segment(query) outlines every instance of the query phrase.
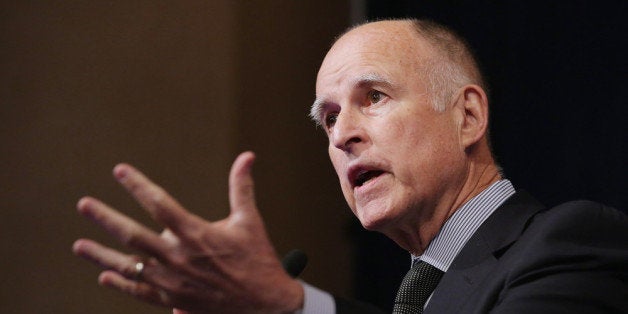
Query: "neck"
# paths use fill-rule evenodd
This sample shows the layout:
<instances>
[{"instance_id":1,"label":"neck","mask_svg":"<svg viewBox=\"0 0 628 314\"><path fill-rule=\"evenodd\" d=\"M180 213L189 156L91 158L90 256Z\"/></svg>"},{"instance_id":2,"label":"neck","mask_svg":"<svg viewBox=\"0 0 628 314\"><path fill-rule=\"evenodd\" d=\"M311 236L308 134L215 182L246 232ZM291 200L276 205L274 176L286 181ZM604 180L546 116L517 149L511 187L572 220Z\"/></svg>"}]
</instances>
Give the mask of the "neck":
<instances>
[{"instance_id":1,"label":"neck","mask_svg":"<svg viewBox=\"0 0 628 314\"><path fill-rule=\"evenodd\" d=\"M448 219L464 204L479 194L491 185L502 178L498 167L488 152L483 158L471 159L468 165L465 179L460 186L443 199L441 203L437 204L431 217L426 220L421 220L409 223L400 228L393 238L399 245L414 255L421 255Z\"/></svg>"},{"instance_id":2,"label":"neck","mask_svg":"<svg viewBox=\"0 0 628 314\"><path fill-rule=\"evenodd\" d=\"M464 204L493 184L502 178L499 169L491 159L489 163L475 163L470 166L470 175L460 190L447 215L447 220L459 208Z\"/></svg>"}]
</instances>

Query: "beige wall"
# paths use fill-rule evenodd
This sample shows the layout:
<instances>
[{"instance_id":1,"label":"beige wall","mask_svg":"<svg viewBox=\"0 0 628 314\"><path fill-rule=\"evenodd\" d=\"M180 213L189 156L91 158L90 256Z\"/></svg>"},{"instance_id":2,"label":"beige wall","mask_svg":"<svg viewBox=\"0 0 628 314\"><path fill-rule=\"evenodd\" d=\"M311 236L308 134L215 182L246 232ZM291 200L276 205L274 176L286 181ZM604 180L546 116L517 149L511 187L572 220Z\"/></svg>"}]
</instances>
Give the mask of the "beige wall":
<instances>
[{"instance_id":1,"label":"beige wall","mask_svg":"<svg viewBox=\"0 0 628 314\"><path fill-rule=\"evenodd\" d=\"M336 293L350 294L350 247L345 229L352 218L342 199L326 154L324 135L307 120L308 107L314 97L315 72L333 36L348 25L348 5L341 1L144 1L3 1L0 11L0 57L1 65L0 104L0 171L1 249L0 313L170 313L135 301L96 285L98 268L71 255L70 247L75 238L87 236L118 246L99 229L76 214L74 204L80 196L88 194L100 197L141 221L151 223L137 205L111 179L110 170L116 162L127 161L137 165L196 213L215 220L227 214L226 177L232 158L242 149L252 149L259 155L255 169L258 203L280 255L297 246L308 252L311 260L303 278Z\"/></svg>"}]
</instances>

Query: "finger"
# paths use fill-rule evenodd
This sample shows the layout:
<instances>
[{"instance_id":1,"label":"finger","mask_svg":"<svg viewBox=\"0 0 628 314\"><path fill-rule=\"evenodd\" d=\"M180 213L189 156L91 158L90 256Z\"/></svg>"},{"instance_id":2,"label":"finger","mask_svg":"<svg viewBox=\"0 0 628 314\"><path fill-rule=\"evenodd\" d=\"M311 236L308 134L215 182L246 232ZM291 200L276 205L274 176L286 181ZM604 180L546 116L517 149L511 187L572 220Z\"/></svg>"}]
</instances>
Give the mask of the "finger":
<instances>
[{"instance_id":1,"label":"finger","mask_svg":"<svg viewBox=\"0 0 628 314\"><path fill-rule=\"evenodd\" d=\"M170 270L154 258L150 258L144 261L137 256L125 254L88 239L80 239L75 242L73 246L74 253L79 256L93 262L106 269L114 271L128 279L145 282L168 291L181 290L182 282L190 282L189 278L182 274ZM142 270L140 275L136 265L142 261Z\"/></svg>"},{"instance_id":2,"label":"finger","mask_svg":"<svg viewBox=\"0 0 628 314\"><path fill-rule=\"evenodd\" d=\"M186 230L194 230L198 225L200 219L186 210L172 197L163 189L151 181L138 170L127 164L119 164L114 169L114 176L150 214L156 221L172 230L175 234L184 235Z\"/></svg>"},{"instance_id":3,"label":"finger","mask_svg":"<svg viewBox=\"0 0 628 314\"><path fill-rule=\"evenodd\" d=\"M78 202L77 207L79 213L93 221L99 225L125 245L145 252L151 255L163 257L168 245L154 232L96 199L89 197L84 197Z\"/></svg>"},{"instance_id":4,"label":"finger","mask_svg":"<svg viewBox=\"0 0 628 314\"><path fill-rule=\"evenodd\" d=\"M106 286L125 292L142 300L160 305L164 305L170 307L192 307L197 303L199 298L204 300L210 291L208 286L200 284L175 272L170 271L154 259L149 259L145 262L144 271L140 279L129 278L113 270L103 271L99 277L99 283Z\"/></svg>"},{"instance_id":5,"label":"finger","mask_svg":"<svg viewBox=\"0 0 628 314\"><path fill-rule=\"evenodd\" d=\"M254 183L251 172L255 156L252 152L244 152L237 157L232 166L229 178L229 198L232 215L237 218L244 218L258 215L256 207L254 191Z\"/></svg>"},{"instance_id":6,"label":"finger","mask_svg":"<svg viewBox=\"0 0 628 314\"><path fill-rule=\"evenodd\" d=\"M110 269L114 270L128 278L133 278L137 276L136 264L142 260L139 257L122 253L118 251L102 245L94 241L87 239L80 239L75 242L73 246L73 252L77 255L93 262L106 269Z\"/></svg>"},{"instance_id":7,"label":"finger","mask_svg":"<svg viewBox=\"0 0 628 314\"><path fill-rule=\"evenodd\" d=\"M164 290L154 287L146 283L128 279L113 271L103 271L98 279L99 283L104 286L110 287L135 297L141 300L155 304L170 307L174 306L171 298Z\"/></svg>"}]
</instances>

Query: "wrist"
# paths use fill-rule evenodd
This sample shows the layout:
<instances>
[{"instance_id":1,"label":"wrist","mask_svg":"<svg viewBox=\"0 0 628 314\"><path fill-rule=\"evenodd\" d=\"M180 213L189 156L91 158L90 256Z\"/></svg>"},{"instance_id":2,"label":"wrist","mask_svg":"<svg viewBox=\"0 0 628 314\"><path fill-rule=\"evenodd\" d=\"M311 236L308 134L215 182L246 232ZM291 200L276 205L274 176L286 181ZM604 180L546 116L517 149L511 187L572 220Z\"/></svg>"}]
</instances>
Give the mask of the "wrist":
<instances>
[{"instance_id":1,"label":"wrist","mask_svg":"<svg viewBox=\"0 0 628 314\"><path fill-rule=\"evenodd\" d=\"M292 314L300 312L303 308L304 304L304 291L303 287L299 281L290 278L289 284L286 285L286 290L277 297L279 297L280 311L277 313L284 314Z\"/></svg>"}]
</instances>

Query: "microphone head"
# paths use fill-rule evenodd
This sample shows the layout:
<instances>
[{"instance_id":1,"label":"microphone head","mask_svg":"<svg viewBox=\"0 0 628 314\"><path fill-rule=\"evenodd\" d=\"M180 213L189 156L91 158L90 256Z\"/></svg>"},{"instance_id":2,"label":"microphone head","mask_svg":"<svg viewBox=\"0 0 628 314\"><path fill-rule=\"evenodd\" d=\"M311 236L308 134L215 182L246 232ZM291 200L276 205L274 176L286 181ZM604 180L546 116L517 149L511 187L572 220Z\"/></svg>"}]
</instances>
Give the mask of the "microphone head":
<instances>
[{"instance_id":1,"label":"microphone head","mask_svg":"<svg viewBox=\"0 0 628 314\"><path fill-rule=\"evenodd\" d=\"M294 249L287 253L282 260L283 267L286 271L291 277L296 278L304 269L308 261L307 256L302 250Z\"/></svg>"}]
</instances>

